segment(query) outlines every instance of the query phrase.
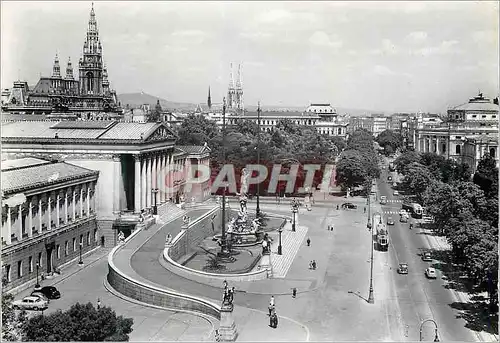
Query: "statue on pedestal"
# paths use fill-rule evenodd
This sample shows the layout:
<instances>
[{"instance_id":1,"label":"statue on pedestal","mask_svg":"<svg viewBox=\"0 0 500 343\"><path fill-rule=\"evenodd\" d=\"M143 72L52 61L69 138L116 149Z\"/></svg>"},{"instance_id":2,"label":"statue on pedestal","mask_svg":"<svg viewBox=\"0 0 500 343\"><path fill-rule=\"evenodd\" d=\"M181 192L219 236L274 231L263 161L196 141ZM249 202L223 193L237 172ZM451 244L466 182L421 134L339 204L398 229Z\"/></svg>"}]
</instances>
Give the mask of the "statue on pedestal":
<instances>
[{"instance_id":1,"label":"statue on pedestal","mask_svg":"<svg viewBox=\"0 0 500 343\"><path fill-rule=\"evenodd\" d=\"M248 179L251 175L247 172L246 168L243 168L240 180L240 191L238 194L240 197L240 208L242 212L246 212L247 206L247 202L248 196L247 198L248 186Z\"/></svg>"},{"instance_id":2,"label":"statue on pedestal","mask_svg":"<svg viewBox=\"0 0 500 343\"><path fill-rule=\"evenodd\" d=\"M166 237L166 239L165 244L167 245L171 244L172 240L172 237L170 233L168 233Z\"/></svg>"},{"instance_id":3,"label":"statue on pedestal","mask_svg":"<svg viewBox=\"0 0 500 343\"><path fill-rule=\"evenodd\" d=\"M117 237L120 244L124 242L125 238L125 236L123 232L121 231L119 232Z\"/></svg>"},{"instance_id":4,"label":"statue on pedestal","mask_svg":"<svg viewBox=\"0 0 500 343\"><path fill-rule=\"evenodd\" d=\"M265 254L269 254L270 252L270 247L268 242L265 238L262 242L262 252L263 256Z\"/></svg>"}]
</instances>

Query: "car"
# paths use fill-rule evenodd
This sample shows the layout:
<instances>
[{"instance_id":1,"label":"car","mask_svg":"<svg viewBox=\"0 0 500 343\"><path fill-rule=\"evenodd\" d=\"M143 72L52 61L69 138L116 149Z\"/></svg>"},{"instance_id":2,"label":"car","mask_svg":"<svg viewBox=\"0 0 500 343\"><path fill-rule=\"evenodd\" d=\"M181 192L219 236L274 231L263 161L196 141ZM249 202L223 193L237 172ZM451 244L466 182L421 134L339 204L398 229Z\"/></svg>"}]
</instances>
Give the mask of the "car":
<instances>
[{"instance_id":1,"label":"car","mask_svg":"<svg viewBox=\"0 0 500 343\"><path fill-rule=\"evenodd\" d=\"M37 292L44 294L48 299L59 299L61 296L60 292L58 291L56 287L52 286L47 286L43 287L39 290L34 291Z\"/></svg>"},{"instance_id":2,"label":"car","mask_svg":"<svg viewBox=\"0 0 500 343\"><path fill-rule=\"evenodd\" d=\"M397 272L400 274L408 274L408 264L406 263L400 263L398 267Z\"/></svg>"},{"instance_id":3,"label":"car","mask_svg":"<svg viewBox=\"0 0 500 343\"><path fill-rule=\"evenodd\" d=\"M387 179L387 181L392 181L392 176L388 176Z\"/></svg>"},{"instance_id":4,"label":"car","mask_svg":"<svg viewBox=\"0 0 500 343\"><path fill-rule=\"evenodd\" d=\"M32 292L30 296L39 297L39 298L48 302L50 302L50 299L44 294L39 291L36 291Z\"/></svg>"},{"instance_id":5,"label":"car","mask_svg":"<svg viewBox=\"0 0 500 343\"><path fill-rule=\"evenodd\" d=\"M422 256L422 260L426 262L432 262L432 260L433 260L430 252L425 252Z\"/></svg>"},{"instance_id":6,"label":"car","mask_svg":"<svg viewBox=\"0 0 500 343\"><path fill-rule=\"evenodd\" d=\"M425 272L426 277L430 279L436 279L437 277L436 271L435 268L431 267L430 267L426 269Z\"/></svg>"},{"instance_id":7,"label":"car","mask_svg":"<svg viewBox=\"0 0 500 343\"><path fill-rule=\"evenodd\" d=\"M21 309L38 311L39 310L44 310L48 308L48 302L38 297L33 296L29 296L27 297L26 297L21 300L13 301L12 304L15 310L16 309Z\"/></svg>"},{"instance_id":8,"label":"car","mask_svg":"<svg viewBox=\"0 0 500 343\"><path fill-rule=\"evenodd\" d=\"M387 225L395 225L395 223L392 217L393 216L389 216L387 219Z\"/></svg>"},{"instance_id":9,"label":"car","mask_svg":"<svg viewBox=\"0 0 500 343\"><path fill-rule=\"evenodd\" d=\"M393 196L398 196L399 194L400 193L396 190L393 191Z\"/></svg>"},{"instance_id":10,"label":"car","mask_svg":"<svg viewBox=\"0 0 500 343\"><path fill-rule=\"evenodd\" d=\"M341 207L343 208L341 209L356 209L357 207L358 206L352 203L346 202L348 203L343 203Z\"/></svg>"}]
</instances>

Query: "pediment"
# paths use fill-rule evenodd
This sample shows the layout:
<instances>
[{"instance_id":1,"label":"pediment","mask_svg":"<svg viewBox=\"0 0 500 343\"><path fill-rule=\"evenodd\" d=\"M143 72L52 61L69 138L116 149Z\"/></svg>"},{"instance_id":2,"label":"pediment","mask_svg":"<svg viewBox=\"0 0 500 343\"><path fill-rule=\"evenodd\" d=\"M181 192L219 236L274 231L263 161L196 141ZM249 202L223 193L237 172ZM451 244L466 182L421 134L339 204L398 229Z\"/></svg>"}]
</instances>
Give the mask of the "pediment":
<instances>
[{"instance_id":1,"label":"pediment","mask_svg":"<svg viewBox=\"0 0 500 343\"><path fill-rule=\"evenodd\" d=\"M146 136L145 140L146 142L157 141L168 140L177 138L176 137L176 136L172 130L168 127L162 124L158 127L157 127L150 133Z\"/></svg>"}]
</instances>

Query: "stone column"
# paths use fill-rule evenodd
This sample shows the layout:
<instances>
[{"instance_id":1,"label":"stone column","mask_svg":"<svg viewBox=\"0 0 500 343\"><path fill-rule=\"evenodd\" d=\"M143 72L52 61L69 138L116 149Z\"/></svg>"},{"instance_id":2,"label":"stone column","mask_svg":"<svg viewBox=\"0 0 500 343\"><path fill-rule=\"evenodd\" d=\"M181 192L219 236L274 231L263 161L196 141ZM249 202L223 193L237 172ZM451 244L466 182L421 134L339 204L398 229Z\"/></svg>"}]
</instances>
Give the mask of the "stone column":
<instances>
[{"instance_id":1,"label":"stone column","mask_svg":"<svg viewBox=\"0 0 500 343\"><path fill-rule=\"evenodd\" d=\"M59 228L60 224L60 196L61 195L57 194L56 203L56 228Z\"/></svg>"},{"instance_id":2,"label":"stone column","mask_svg":"<svg viewBox=\"0 0 500 343\"><path fill-rule=\"evenodd\" d=\"M23 238L23 230L22 211L22 204L18 205L18 227L16 231L16 235L18 239L18 241L21 241Z\"/></svg>"},{"instance_id":3,"label":"stone column","mask_svg":"<svg viewBox=\"0 0 500 343\"><path fill-rule=\"evenodd\" d=\"M80 190L80 204L79 208L80 214L80 219L83 218L83 191L84 193L83 185Z\"/></svg>"},{"instance_id":4,"label":"stone column","mask_svg":"<svg viewBox=\"0 0 500 343\"><path fill-rule=\"evenodd\" d=\"M113 155L113 181L113 207L113 211L120 211L120 183L122 179L121 174L121 169L120 156L118 155Z\"/></svg>"},{"instance_id":5,"label":"stone column","mask_svg":"<svg viewBox=\"0 0 500 343\"><path fill-rule=\"evenodd\" d=\"M426 153L427 152L431 152L432 150L432 140L430 136L429 137L428 135L427 140L428 145Z\"/></svg>"},{"instance_id":6,"label":"stone column","mask_svg":"<svg viewBox=\"0 0 500 343\"><path fill-rule=\"evenodd\" d=\"M146 169L146 207L149 208L151 207L151 192L152 180L151 176L152 162L152 158L148 156L147 160Z\"/></svg>"},{"instance_id":7,"label":"stone column","mask_svg":"<svg viewBox=\"0 0 500 343\"><path fill-rule=\"evenodd\" d=\"M157 162L158 156L156 155L154 155L152 159L152 164L151 181L152 185L151 187L152 189L156 189L157 187L157 176L158 172L157 168L158 164ZM157 203L157 194L153 192L152 193L151 197L152 195L151 205L154 206L156 200Z\"/></svg>"},{"instance_id":8,"label":"stone column","mask_svg":"<svg viewBox=\"0 0 500 343\"><path fill-rule=\"evenodd\" d=\"M33 229L32 231L33 225L33 213L32 209L33 209L32 199L30 199L28 207L28 226L27 230L28 236L30 239L33 235Z\"/></svg>"},{"instance_id":9,"label":"stone column","mask_svg":"<svg viewBox=\"0 0 500 343\"><path fill-rule=\"evenodd\" d=\"M11 209L8 205L7 208L7 217L6 228L5 232L4 239L7 244L11 244L12 227L11 216Z\"/></svg>"},{"instance_id":10,"label":"stone column","mask_svg":"<svg viewBox=\"0 0 500 343\"><path fill-rule=\"evenodd\" d=\"M141 210L146 208L146 198L147 194L146 190L147 184L147 172L146 174L147 166L147 158L144 156L142 156L141 167L141 207L140 205Z\"/></svg>"},{"instance_id":11,"label":"stone column","mask_svg":"<svg viewBox=\"0 0 500 343\"><path fill-rule=\"evenodd\" d=\"M67 195L68 189L66 189L65 192L64 199L65 197L64 210L64 223L67 224L68 224L68 193Z\"/></svg>"},{"instance_id":12,"label":"stone column","mask_svg":"<svg viewBox=\"0 0 500 343\"><path fill-rule=\"evenodd\" d=\"M165 195L165 183L166 163L165 155L163 152L160 157L160 174L159 172L160 178L159 182L160 196L160 204L164 204L166 196Z\"/></svg>"},{"instance_id":13,"label":"stone column","mask_svg":"<svg viewBox=\"0 0 500 343\"><path fill-rule=\"evenodd\" d=\"M76 219L76 189L73 189L73 193L72 210L72 220L75 221Z\"/></svg>"},{"instance_id":14,"label":"stone column","mask_svg":"<svg viewBox=\"0 0 500 343\"><path fill-rule=\"evenodd\" d=\"M51 212L52 212L51 208L51 204L52 200L49 193L47 203L46 215L47 213L47 226L48 230L50 230L52 229L51 224Z\"/></svg>"},{"instance_id":15,"label":"stone column","mask_svg":"<svg viewBox=\"0 0 500 343\"><path fill-rule=\"evenodd\" d=\"M40 197L39 202L39 208L38 212L39 220L39 228L38 232L41 233L42 233L42 226L43 222L42 215L42 200Z\"/></svg>"},{"instance_id":16,"label":"stone column","mask_svg":"<svg viewBox=\"0 0 500 343\"><path fill-rule=\"evenodd\" d=\"M87 217L90 217L90 192L91 188L90 183L88 183L86 189L87 187L86 200L86 205Z\"/></svg>"},{"instance_id":17,"label":"stone column","mask_svg":"<svg viewBox=\"0 0 500 343\"><path fill-rule=\"evenodd\" d=\"M97 184L98 183L94 182L92 184L92 189L93 191L91 197L91 204L92 210L96 213L97 213L96 204L96 200Z\"/></svg>"},{"instance_id":18,"label":"stone column","mask_svg":"<svg viewBox=\"0 0 500 343\"><path fill-rule=\"evenodd\" d=\"M134 212L136 213L140 213L141 205L141 164L140 155L134 155L134 166L135 170L134 175Z\"/></svg>"}]
</instances>

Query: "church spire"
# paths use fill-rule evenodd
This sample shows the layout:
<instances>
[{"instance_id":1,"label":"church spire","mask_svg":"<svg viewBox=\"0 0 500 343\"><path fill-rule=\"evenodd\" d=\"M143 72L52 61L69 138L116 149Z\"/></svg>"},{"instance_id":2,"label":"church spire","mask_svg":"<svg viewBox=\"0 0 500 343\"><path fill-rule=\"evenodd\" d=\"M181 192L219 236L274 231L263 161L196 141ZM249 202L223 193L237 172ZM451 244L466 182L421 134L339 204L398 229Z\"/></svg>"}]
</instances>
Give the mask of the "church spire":
<instances>
[{"instance_id":1,"label":"church spire","mask_svg":"<svg viewBox=\"0 0 500 343\"><path fill-rule=\"evenodd\" d=\"M235 87L234 83L233 70L233 66L231 62L230 64L230 76L229 85L229 89L234 89Z\"/></svg>"},{"instance_id":2,"label":"church spire","mask_svg":"<svg viewBox=\"0 0 500 343\"><path fill-rule=\"evenodd\" d=\"M69 57L66 70L66 79L72 80L74 79L73 70L71 60Z\"/></svg>"},{"instance_id":3,"label":"church spire","mask_svg":"<svg viewBox=\"0 0 500 343\"><path fill-rule=\"evenodd\" d=\"M97 25L94 8L92 2L92 8L91 8L86 40L84 44L84 53L101 53L101 44L99 40L98 30Z\"/></svg>"},{"instance_id":4,"label":"church spire","mask_svg":"<svg viewBox=\"0 0 500 343\"><path fill-rule=\"evenodd\" d=\"M241 75L241 64L239 64L238 67L238 71L236 85L236 89L240 89L242 88Z\"/></svg>"},{"instance_id":5,"label":"church spire","mask_svg":"<svg viewBox=\"0 0 500 343\"><path fill-rule=\"evenodd\" d=\"M52 77L56 78L60 78L61 76L60 71L60 67L59 60L57 52L56 54L53 67L53 72Z\"/></svg>"},{"instance_id":6,"label":"church spire","mask_svg":"<svg viewBox=\"0 0 500 343\"><path fill-rule=\"evenodd\" d=\"M211 109L212 104L211 99L210 87L209 85L208 91L208 95L207 104L209 109Z\"/></svg>"}]
</instances>

